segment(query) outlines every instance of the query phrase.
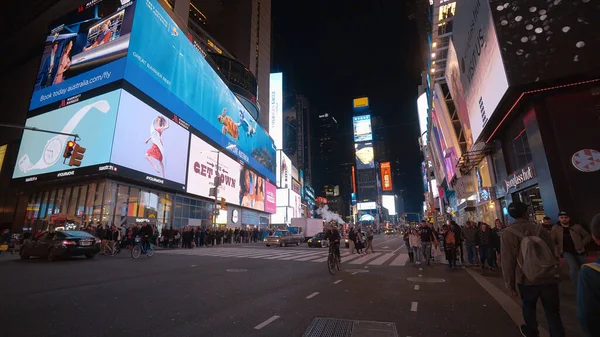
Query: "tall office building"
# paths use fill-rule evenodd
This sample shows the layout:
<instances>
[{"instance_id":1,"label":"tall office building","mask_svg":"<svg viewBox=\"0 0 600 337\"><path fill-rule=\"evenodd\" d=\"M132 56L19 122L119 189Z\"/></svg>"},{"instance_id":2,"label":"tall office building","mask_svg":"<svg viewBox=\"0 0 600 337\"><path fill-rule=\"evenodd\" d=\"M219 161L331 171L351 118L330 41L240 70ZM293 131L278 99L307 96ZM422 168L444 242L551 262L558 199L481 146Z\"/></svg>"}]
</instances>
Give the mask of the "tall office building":
<instances>
[{"instance_id":1,"label":"tall office building","mask_svg":"<svg viewBox=\"0 0 600 337\"><path fill-rule=\"evenodd\" d=\"M271 0L245 0L233 1L211 0L163 0L168 6L172 8L180 19L200 41L198 43L208 45L208 49L219 68L230 81L229 86L236 93L236 86L251 87L254 82L258 89L254 97L246 97L259 106L262 112L258 117L259 123L268 129L268 119L271 41ZM235 63L228 61L231 57L240 62L247 69L233 69L238 68ZM243 76L244 70L248 71L256 78L252 79L247 76Z\"/></svg>"},{"instance_id":2,"label":"tall office building","mask_svg":"<svg viewBox=\"0 0 600 337\"><path fill-rule=\"evenodd\" d=\"M291 160L293 165L304 172L305 180L314 183L312 179L312 168L311 131L311 125L309 117L311 114L311 108L309 100L304 96L300 94L291 94L284 97L283 128L283 144L284 152L288 155Z\"/></svg>"},{"instance_id":3,"label":"tall office building","mask_svg":"<svg viewBox=\"0 0 600 337\"><path fill-rule=\"evenodd\" d=\"M337 120L327 112L322 114L318 114L317 119L314 124L315 127L313 135L315 142L313 143L314 149L313 153L314 159L313 161L318 168L313 177L313 182L317 190L321 190L325 185L340 185L341 183L339 172L339 157L340 153L339 142L339 125Z\"/></svg>"}]
</instances>

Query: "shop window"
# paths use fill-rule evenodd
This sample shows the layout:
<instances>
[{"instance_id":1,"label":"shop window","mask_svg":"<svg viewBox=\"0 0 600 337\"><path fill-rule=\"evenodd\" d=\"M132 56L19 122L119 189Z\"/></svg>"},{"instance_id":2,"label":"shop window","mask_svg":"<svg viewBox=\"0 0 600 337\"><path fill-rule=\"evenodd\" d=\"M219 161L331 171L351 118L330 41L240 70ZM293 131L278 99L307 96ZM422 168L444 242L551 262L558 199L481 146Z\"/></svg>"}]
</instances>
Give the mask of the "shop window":
<instances>
[{"instance_id":1,"label":"shop window","mask_svg":"<svg viewBox=\"0 0 600 337\"><path fill-rule=\"evenodd\" d=\"M93 215L94 199L96 192L97 184L95 183L91 183L88 188L86 199L84 214L85 221L89 224L91 224L93 220L92 213Z\"/></svg>"},{"instance_id":2,"label":"shop window","mask_svg":"<svg viewBox=\"0 0 600 337\"><path fill-rule=\"evenodd\" d=\"M513 200L519 200L527 205L528 205L529 212L528 213L531 220L534 220L541 224L544 216L546 216L543 205L540 191L539 186L535 186L513 194Z\"/></svg>"},{"instance_id":3,"label":"shop window","mask_svg":"<svg viewBox=\"0 0 600 337\"><path fill-rule=\"evenodd\" d=\"M100 223L101 219L101 214L103 202L104 195L105 181L102 181L97 184L97 186L94 197L92 213L91 212L92 218L92 219L96 224Z\"/></svg>"},{"instance_id":4,"label":"shop window","mask_svg":"<svg viewBox=\"0 0 600 337\"><path fill-rule=\"evenodd\" d=\"M105 190L103 206L102 213L102 224L110 224L113 220L113 216L115 204L117 189L117 184L109 181L105 186Z\"/></svg>"},{"instance_id":5,"label":"shop window","mask_svg":"<svg viewBox=\"0 0 600 337\"><path fill-rule=\"evenodd\" d=\"M178 202L175 203L174 213L174 217L182 217L183 208L183 204Z\"/></svg>"},{"instance_id":6,"label":"shop window","mask_svg":"<svg viewBox=\"0 0 600 337\"><path fill-rule=\"evenodd\" d=\"M127 215L131 217L137 217L138 215L137 210L138 212L139 196L140 190L137 188L131 187L130 189L128 207L128 211Z\"/></svg>"},{"instance_id":7,"label":"shop window","mask_svg":"<svg viewBox=\"0 0 600 337\"><path fill-rule=\"evenodd\" d=\"M48 201L49 193L50 192L46 191L43 196L42 201L40 208L40 218L42 218L46 217L48 205Z\"/></svg>"},{"instance_id":8,"label":"shop window","mask_svg":"<svg viewBox=\"0 0 600 337\"><path fill-rule=\"evenodd\" d=\"M128 212L129 188L129 186L125 185L119 185L114 218L113 222L121 224L124 218L127 216Z\"/></svg>"},{"instance_id":9,"label":"shop window","mask_svg":"<svg viewBox=\"0 0 600 337\"><path fill-rule=\"evenodd\" d=\"M72 188L71 187L67 187L64 191L63 197L60 204L60 213L67 214L68 214L68 207L71 195Z\"/></svg>"},{"instance_id":10,"label":"shop window","mask_svg":"<svg viewBox=\"0 0 600 337\"><path fill-rule=\"evenodd\" d=\"M76 212L75 216L81 217L82 223L83 224L86 222L84 218L84 214L86 197L88 188L88 185L82 185L84 186L80 186L79 192L79 196L77 204Z\"/></svg>"},{"instance_id":11,"label":"shop window","mask_svg":"<svg viewBox=\"0 0 600 337\"><path fill-rule=\"evenodd\" d=\"M76 207L79 195L79 191L80 187L73 187L72 190L72 194L70 198L70 200L68 204L67 213L69 215L76 215Z\"/></svg>"},{"instance_id":12,"label":"shop window","mask_svg":"<svg viewBox=\"0 0 600 337\"><path fill-rule=\"evenodd\" d=\"M439 21L441 21L452 17L455 15L456 7L456 2L452 2L441 6L439 8Z\"/></svg>"},{"instance_id":13,"label":"shop window","mask_svg":"<svg viewBox=\"0 0 600 337\"><path fill-rule=\"evenodd\" d=\"M519 119L509 128L506 134L504 144L504 149L508 172L514 172L526 166L532 161L532 156L529 145L525 126L521 118Z\"/></svg>"}]
</instances>

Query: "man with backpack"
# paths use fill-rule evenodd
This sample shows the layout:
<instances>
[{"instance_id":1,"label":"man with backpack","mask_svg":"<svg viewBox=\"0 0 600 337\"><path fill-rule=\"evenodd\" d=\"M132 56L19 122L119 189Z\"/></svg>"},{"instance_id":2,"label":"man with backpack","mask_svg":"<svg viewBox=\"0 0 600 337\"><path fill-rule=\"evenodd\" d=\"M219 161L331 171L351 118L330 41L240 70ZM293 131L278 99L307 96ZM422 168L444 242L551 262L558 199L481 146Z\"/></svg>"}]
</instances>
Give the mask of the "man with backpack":
<instances>
[{"instance_id":1,"label":"man with backpack","mask_svg":"<svg viewBox=\"0 0 600 337\"><path fill-rule=\"evenodd\" d=\"M515 219L514 223L503 232L501 239L501 263L504 281L515 297L519 291L522 304L523 317L526 324L520 326L521 334L526 337L539 337L536 308L537 302L541 298L551 337L565 337L565 330L560 316L559 277L558 259L554 256L555 246L548 232L539 225L529 220L528 215L528 206L519 201L511 203L508 207L508 213Z\"/></svg>"},{"instance_id":2,"label":"man with backpack","mask_svg":"<svg viewBox=\"0 0 600 337\"><path fill-rule=\"evenodd\" d=\"M579 276L577 296L577 313L581 325L584 332L587 337L593 337L600 336L600 322L598 318L600 318L600 257L593 262L583 265ZM591 231L592 237L596 244L600 245L600 213L593 218L591 225Z\"/></svg>"}]
</instances>

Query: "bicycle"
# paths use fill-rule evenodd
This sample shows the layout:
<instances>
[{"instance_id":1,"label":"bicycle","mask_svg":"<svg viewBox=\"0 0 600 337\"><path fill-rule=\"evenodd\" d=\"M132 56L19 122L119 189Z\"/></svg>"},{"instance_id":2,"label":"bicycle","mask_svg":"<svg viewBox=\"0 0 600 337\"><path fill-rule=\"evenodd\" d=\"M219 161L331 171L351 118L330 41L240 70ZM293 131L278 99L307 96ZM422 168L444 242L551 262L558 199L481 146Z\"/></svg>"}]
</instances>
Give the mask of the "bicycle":
<instances>
[{"instance_id":1,"label":"bicycle","mask_svg":"<svg viewBox=\"0 0 600 337\"><path fill-rule=\"evenodd\" d=\"M340 263L340 259L335 252L336 243L334 243L329 245L329 253L327 261L328 270L331 275L335 275L336 271L340 271L341 269Z\"/></svg>"},{"instance_id":2,"label":"bicycle","mask_svg":"<svg viewBox=\"0 0 600 337\"><path fill-rule=\"evenodd\" d=\"M148 255L146 256L151 257L154 255L154 251L153 246L149 240L146 240L146 244L148 247L147 249L143 247L141 237L137 236L135 239L135 243L133 247L132 246L131 254L132 258L137 259L142 253Z\"/></svg>"}]
</instances>

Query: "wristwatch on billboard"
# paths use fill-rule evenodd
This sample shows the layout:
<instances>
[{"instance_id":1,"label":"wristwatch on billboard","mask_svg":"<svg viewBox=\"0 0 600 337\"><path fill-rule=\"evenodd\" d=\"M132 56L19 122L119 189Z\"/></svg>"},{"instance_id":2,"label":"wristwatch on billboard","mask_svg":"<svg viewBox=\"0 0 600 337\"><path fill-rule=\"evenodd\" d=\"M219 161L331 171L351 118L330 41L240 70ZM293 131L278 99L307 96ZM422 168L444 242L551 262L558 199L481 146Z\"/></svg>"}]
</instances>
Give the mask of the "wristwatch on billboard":
<instances>
[{"instance_id":1,"label":"wristwatch on billboard","mask_svg":"<svg viewBox=\"0 0 600 337\"><path fill-rule=\"evenodd\" d=\"M34 164L32 164L27 153L20 158L18 164L20 170L25 173L35 169L44 169L55 164L61 156L61 153L64 153L66 142L69 136L67 135L56 135L47 141L40 159ZM60 132L63 133L72 133L75 128L87 113L93 108L95 108L104 113L108 112L110 108L109 103L105 100L101 100L85 106L75 113Z\"/></svg>"},{"instance_id":2,"label":"wristwatch on billboard","mask_svg":"<svg viewBox=\"0 0 600 337\"><path fill-rule=\"evenodd\" d=\"M233 209L232 212L232 223L236 224L238 221L238 211L237 209Z\"/></svg>"}]
</instances>

